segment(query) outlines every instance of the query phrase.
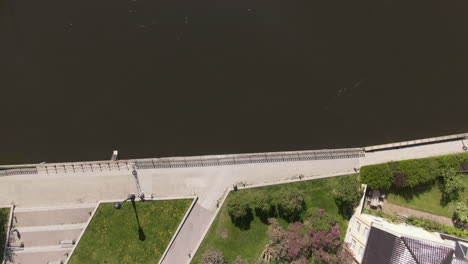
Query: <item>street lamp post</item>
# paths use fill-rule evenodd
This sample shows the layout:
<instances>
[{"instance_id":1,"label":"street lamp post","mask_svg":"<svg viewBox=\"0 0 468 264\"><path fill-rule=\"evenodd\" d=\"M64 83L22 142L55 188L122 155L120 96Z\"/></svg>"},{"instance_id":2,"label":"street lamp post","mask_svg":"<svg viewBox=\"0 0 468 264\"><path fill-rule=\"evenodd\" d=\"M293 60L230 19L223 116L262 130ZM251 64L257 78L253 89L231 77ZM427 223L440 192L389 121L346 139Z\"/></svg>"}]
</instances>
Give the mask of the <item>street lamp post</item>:
<instances>
[{"instance_id":1,"label":"street lamp post","mask_svg":"<svg viewBox=\"0 0 468 264\"><path fill-rule=\"evenodd\" d=\"M461 141L463 146L462 147L463 150L466 151L468 150L468 148L464 143L463 138Z\"/></svg>"},{"instance_id":2,"label":"street lamp post","mask_svg":"<svg viewBox=\"0 0 468 264\"><path fill-rule=\"evenodd\" d=\"M127 198L121 202L117 202L114 204L114 208L117 209L121 209L123 205L123 203L129 200L134 201L136 196L134 195L136 194L129 194Z\"/></svg>"}]
</instances>

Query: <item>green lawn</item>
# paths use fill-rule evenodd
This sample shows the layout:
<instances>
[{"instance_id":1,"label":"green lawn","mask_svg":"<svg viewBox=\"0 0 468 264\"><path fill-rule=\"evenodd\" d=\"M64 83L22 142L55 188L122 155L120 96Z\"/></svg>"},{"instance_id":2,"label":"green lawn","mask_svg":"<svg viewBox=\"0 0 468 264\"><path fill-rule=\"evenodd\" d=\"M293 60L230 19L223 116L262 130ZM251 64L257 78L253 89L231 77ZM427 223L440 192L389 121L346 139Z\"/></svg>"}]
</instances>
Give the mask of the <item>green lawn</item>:
<instances>
[{"instance_id":1,"label":"green lawn","mask_svg":"<svg viewBox=\"0 0 468 264\"><path fill-rule=\"evenodd\" d=\"M201 255L208 249L222 251L227 262L230 263L239 255L243 258L249 260L249 263L254 263L259 257L268 241L267 232L267 225L262 222L255 215L248 230L241 230L233 224L227 210L227 201L233 196L231 192L213 223L202 244L194 257L192 263L201 263ZM312 207L323 209L330 213L338 216L343 238L346 231L348 220L342 218L338 213L338 209L331 194L331 192L337 181L335 178L322 179L314 180L249 189L239 190L239 194L244 194L248 195L249 192L267 191L273 194L285 190L297 189L303 193L305 202L306 209ZM287 224L284 220L280 219L280 223Z\"/></svg>"},{"instance_id":2,"label":"green lawn","mask_svg":"<svg viewBox=\"0 0 468 264\"><path fill-rule=\"evenodd\" d=\"M120 210L113 209L113 203L101 204L84 234L70 260L69 264L76 264L81 263L86 264L91 263L95 264L102 263L138 263L140 264L149 263L153 264L158 262L175 232L187 210L192 203L192 199L181 199L179 200L168 200L139 202L135 202L133 207L131 202L126 202ZM136 213L141 227L140 229L137 222Z\"/></svg>"},{"instance_id":3,"label":"green lawn","mask_svg":"<svg viewBox=\"0 0 468 264\"><path fill-rule=\"evenodd\" d=\"M437 184L433 184L428 187L420 189L416 188L412 193L408 191L406 193L400 194L394 191L390 191L388 196L388 200L392 203L403 206L408 207L427 212L452 218L454 210L454 201L448 204L444 204L441 202L442 198L442 194ZM464 182L465 188L464 193L461 193L459 201L467 201L468 197L468 177L464 176Z\"/></svg>"},{"instance_id":4,"label":"green lawn","mask_svg":"<svg viewBox=\"0 0 468 264\"><path fill-rule=\"evenodd\" d=\"M2 263L4 257L3 252L4 254L4 247L6 239L8 223L10 211L10 208L0 208L0 263Z\"/></svg>"}]
</instances>

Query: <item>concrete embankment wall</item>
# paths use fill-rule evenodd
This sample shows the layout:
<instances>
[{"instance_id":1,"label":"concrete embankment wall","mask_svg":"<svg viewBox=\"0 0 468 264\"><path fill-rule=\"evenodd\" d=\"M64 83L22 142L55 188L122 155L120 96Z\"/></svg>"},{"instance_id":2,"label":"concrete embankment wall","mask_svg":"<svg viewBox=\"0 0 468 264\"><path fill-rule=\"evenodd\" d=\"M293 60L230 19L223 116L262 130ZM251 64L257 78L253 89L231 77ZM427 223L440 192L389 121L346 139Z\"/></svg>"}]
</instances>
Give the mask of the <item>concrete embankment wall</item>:
<instances>
[{"instance_id":1,"label":"concrete embankment wall","mask_svg":"<svg viewBox=\"0 0 468 264\"><path fill-rule=\"evenodd\" d=\"M459 134L444 136L436 137L407 141L393 143L377 145L365 147L363 149L367 152L380 151L392 149L410 147L414 146L430 144L443 142L459 140L463 140L468 138L468 133L461 133L463 134Z\"/></svg>"},{"instance_id":2,"label":"concrete embankment wall","mask_svg":"<svg viewBox=\"0 0 468 264\"><path fill-rule=\"evenodd\" d=\"M463 140L468 138L468 133L459 134L387 144L377 145L359 148L333 149L302 151L272 152L243 154L213 155L182 157L150 158L144 159L135 159L111 161L112 160L101 161L56 163L34 164L14 165L0 166L0 176L35 174L43 173L48 174L103 172L138 169L179 168L217 166L261 163L286 162L295 161L322 160L356 158L365 157L365 153L372 153L381 151L439 143L444 142L461 140L464 148L465 146Z\"/></svg>"}]
</instances>

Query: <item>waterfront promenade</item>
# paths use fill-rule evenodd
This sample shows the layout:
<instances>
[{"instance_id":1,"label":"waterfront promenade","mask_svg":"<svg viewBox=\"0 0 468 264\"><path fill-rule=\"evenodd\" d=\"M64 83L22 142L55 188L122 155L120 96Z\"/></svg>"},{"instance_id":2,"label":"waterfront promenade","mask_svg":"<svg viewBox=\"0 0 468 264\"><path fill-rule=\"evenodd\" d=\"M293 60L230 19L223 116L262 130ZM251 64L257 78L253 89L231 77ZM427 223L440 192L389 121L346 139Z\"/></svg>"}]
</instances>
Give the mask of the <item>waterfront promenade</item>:
<instances>
[{"instance_id":1,"label":"waterfront promenade","mask_svg":"<svg viewBox=\"0 0 468 264\"><path fill-rule=\"evenodd\" d=\"M63 170L49 171L39 170L37 174L28 174L5 176L0 176L0 205L14 204L19 208L25 211L29 208L67 205L94 204L101 200L115 200L124 198L130 193L138 193L139 188L146 194L152 193L156 197L199 196L198 201L171 247L163 263L186 263L190 261L189 255L193 256L197 247L215 214L218 201L223 198L227 190L237 183L240 186L249 185L273 184L301 178L311 179L321 177L327 177L354 173L356 168L361 166L389 161L449 154L463 152L464 143L459 138L451 141L369 152L356 156L322 159L278 161L224 165L216 165L200 167L158 168L138 169L138 187L132 172L132 167L137 163L132 161L120 161L117 169L73 170Z\"/></svg>"}]
</instances>

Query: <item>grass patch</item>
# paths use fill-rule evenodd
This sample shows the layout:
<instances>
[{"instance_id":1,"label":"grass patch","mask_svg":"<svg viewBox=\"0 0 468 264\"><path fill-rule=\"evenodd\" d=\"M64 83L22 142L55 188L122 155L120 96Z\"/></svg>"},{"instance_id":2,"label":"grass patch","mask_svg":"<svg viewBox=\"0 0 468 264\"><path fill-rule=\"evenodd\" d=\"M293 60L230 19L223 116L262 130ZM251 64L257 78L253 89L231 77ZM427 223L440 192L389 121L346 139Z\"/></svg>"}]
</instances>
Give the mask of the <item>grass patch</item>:
<instances>
[{"instance_id":1,"label":"grass patch","mask_svg":"<svg viewBox=\"0 0 468 264\"><path fill-rule=\"evenodd\" d=\"M394 189L390 191L387 198L391 203L439 215L451 218L453 216L456 201L449 202L448 204L443 203L442 193L437 183L434 183L426 186L417 187L412 190L411 189L399 190ZM464 192L460 194L459 201L467 201L468 197L468 177L464 175L463 180L465 188Z\"/></svg>"},{"instance_id":2,"label":"grass patch","mask_svg":"<svg viewBox=\"0 0 468 264\"><path fill-rule=\"evenodd\" d=\"M4 258L4 248L7 234L8 230L7 231L8 225L9 216L10 212L10 208L0 208L0 262L1 264Z\"/></svg>"},{"instance_id":3,"label":"grass patch","mask_svg":"<svg viewBox=\"0 0 468 264\"><path fill-rule=\"evenodd\" d=\"M229 215L226 204L233 196L231 191L210 228L202 244L194 257L192 263L201 263L201 256L207 250L219 250L223 252L225 259L228 263L232 263L237 255L253 264L258 259L268 241L267 229L268 225L263 222L255 214L248 230L243 230L233 224ZM325 209L328 213L338 216L342 237L343 239L347 228L348 220L343 218L338 212L338 208L333 198L332 191L337 183L337 178L327 178L307 181L241 190L237 191L236 195L250 195L255 192L260 192L265 191L273 195L284 191L297 190L303 193L305 208L304 213L309 208ZM279 218L279 222L286 227L286 220Z\"/></svg>"},{"instance_id":4,"label":"grass patch","mask_svg":"<svg viewBox=\"0 0 468 264\"><path fill-rule=\"evenodd\" d=\"M114 209L113 203L105 203L100 205L82 238L79 243L70 260L69 264L90 263L104 263L108 264L117 263L149 263L153 264L158 262L180 223L182 219L192 202L192 199L182 199L178 200L162 200L130 203L132 202L126 202L123 207L119 210ZM139 229L138 220L141 227Z\"/></svg>"}]
</instances>

